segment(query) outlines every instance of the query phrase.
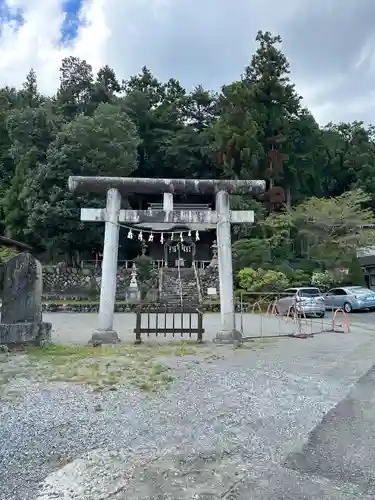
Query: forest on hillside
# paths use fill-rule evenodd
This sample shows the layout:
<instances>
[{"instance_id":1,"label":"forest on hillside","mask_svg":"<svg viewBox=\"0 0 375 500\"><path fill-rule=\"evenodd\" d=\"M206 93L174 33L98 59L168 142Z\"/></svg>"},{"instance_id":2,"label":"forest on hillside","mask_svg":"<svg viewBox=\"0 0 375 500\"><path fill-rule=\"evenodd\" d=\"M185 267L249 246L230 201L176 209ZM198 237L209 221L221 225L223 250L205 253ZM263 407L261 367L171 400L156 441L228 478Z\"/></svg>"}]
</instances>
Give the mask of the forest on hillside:
<instances>
[{"instance_id":1,"label":"forest on hillside","mask_svg":"<svg viewBox=\"0 0 375 500\"><path fill-rule=\"evenodd\" d=\"M345 264L354 257L356 247L375 243L374 231L363 227L374 223L375 193L375 128L361 123L330 123L321 128L304 104L289 76L289 63L282 50L280 37L267 32L258 32L256 39L258 45L242 75L216 93L199 85L191 91L185 90L176 78L161 82L145 66L139 74L123 82L109 66L103 66L95 76L89 63L72 56L64 59L60 71L60 84L54 96L43 96L38 89L38 75L30 70L21 89L6 87L0 89L0 231L8 236L30 244L49 259L78 262L82 253L102 250L103 226L79 222L79 209L84 206L103 207L104 197L73 195L66 190L69 175L95 175L182 178L217 178L266 179L268 192L260 199L233 197L232 208L254 208L257 222L253 227L234 227L234 244L236 267L275 267L288 264L324 269ZM139 198L126 200L135 208L150 201Z\"/></svg>"}]
</instances>

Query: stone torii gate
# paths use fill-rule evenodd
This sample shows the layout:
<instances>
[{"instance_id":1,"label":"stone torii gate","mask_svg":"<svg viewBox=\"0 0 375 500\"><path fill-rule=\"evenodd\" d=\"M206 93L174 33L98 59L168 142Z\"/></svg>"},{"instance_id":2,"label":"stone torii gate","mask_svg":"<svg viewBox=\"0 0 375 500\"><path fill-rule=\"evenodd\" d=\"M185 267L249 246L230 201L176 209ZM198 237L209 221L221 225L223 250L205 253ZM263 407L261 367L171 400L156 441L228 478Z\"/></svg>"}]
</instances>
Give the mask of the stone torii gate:
<instances>
[{"instance_id":1,"label":"stone torii gate","mask_svg":"<svg viewBox=\"0 0 375 500\"><path fill-rule=\"evenodd\" d=\"M99 312L99 328L93 335L93 340L99 340L103 342L114 342L120 340L113 328L113 323L116 289L119 230L119 223L137 224L141 223L216 224L217 234L220 293L221 331L217 333L216 342L229 343L241 340L241 335L235 328L235 318L231 238L231 223L254 223L254 213L250 211L230 211L229 194L262 194L265 189L265 181L258 180L164 179L109 177L87 177L73 176L68 179L69 190L73 192L107 194L106 209L81 209L81 221L105 222L105 230L102 267L102 277ZM121 196L131 193L153 194L164 193L164 210L121 210ZM215 196L216 211L199 211L173 210L173 194L198 194Z\"/></svg>"}]
</instances>

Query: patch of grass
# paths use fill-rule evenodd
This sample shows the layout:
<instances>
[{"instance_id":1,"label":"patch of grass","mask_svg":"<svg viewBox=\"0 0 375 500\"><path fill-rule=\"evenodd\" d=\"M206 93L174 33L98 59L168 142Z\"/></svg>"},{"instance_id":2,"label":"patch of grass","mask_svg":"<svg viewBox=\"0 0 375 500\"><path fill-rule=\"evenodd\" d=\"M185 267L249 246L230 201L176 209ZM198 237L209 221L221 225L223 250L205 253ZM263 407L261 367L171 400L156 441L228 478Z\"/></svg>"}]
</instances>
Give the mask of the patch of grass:
<instances>
[{"instance_id":1,"label":"patch of grass","mask_svg":"<svg viewBox=\"0 0 375 500\"><path fill-rule=\"evenodd\" d=\"M89 350L92 353L97 349L90 346L73 345L53 344L49 344L42 347L34 347L32 346L26 347L26 352L29 358L35 359L36 358L43 358L47 357L56 358L61 358L73 356L73 357L80 356L86 356Z\"/></svg>"},{"instance_id":2,"label":"patch of grass","mask_svg":"<svg viewBox=\"0 0 375 500\"><path fill-rule=\"evenodd\" d=\"M193 364L202 362L211 363L222 360L229 355L235 355L236 352L245 354L247 350L260 350L272 344L272 340L264 339L242 344L235 348L225 347L218 348L211 344L197 344L195 340L176 341L135 345L104 345L100 347L73 345L51 344L41 348L31 347L26 347L22 352L12 355L0 359L0 398L8 390L7 386L14 378L21 377L33 378L42 381L60 382L86 385L95 391L109 390L114 392L119 386L127 384L140 391L152 393L168 387L174 379L167 361L174 357L191 357Z\"/></svg>"},{"instance_id":3,"label":"patch of grass","mask_svg":"<svg viewBox=\"0 0 375 500\"><path fill-rule=\"evenodd\" d=\"M159 358L166 358L172 356L197 356L202 350L203 345L185 341L156 344L150 344L94 347L90 346L69 346L58 344L53 344L40 348L26 347L26 353L29 359L36 367L41 377L53 381L71 382L87 385L97 391L106 389L115 390L118 385L127 383L140 390L148 392L154 392L168 386L174 379L169 373L170 368L161 362Z\"/></svg>"},{"instance_id":4,"label":"patch of grass","mask_svg":"<svg viewBox=\"0 0 375 500\"><path fill-rule=\"evenodd\" d=\"M2 372L0 375L0 387L3 386L7 385L8 383L19 375L20 371L16 369L9 369L11 370L7 370L7 372Z\"/></svg>"},{"instance_id":5,"label":"patch of grass","mask_svg":"<svg viewBox=\"0 0 375 500\"><path fill-rule=\"evenodd\" d=\"M20 392L16 387L12 387L11 384L18 379L28 377L32 377L32 370L29 370L28 364L25 360L24 356L19 356L8 355L4 356L0 356L0 401L15 401L20 396Z\"/></svg>"},{"instance_id":6,"label":"patch of grass","mask_svg":"<svg viewBox=\"0 0 375 500\"><path fill-rule=\"evenodd\" d=\"M0 376L0 401L2 400L6 400L8 401L12 399L12 395L9 390L8 386L11 381L16 378L18 374L18 370L10 370L5 373L3 371Z\"/></svg>"}]
</instances>

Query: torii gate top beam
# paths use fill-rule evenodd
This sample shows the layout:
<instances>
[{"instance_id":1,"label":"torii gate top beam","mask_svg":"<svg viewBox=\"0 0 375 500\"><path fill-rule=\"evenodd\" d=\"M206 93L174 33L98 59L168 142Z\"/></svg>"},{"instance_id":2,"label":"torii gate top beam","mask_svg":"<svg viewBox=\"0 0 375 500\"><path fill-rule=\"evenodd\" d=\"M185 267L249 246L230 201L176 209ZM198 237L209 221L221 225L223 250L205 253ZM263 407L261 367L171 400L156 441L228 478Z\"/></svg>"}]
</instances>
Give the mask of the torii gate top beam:
<instances>
[{"instance_id":1,"label":"torii gate top beam","mask_svg":"<svg viewBox=\"0 0 375 500\"><path fill-rule=\"evenodd\" d=\"M218 191L225 191L230 194L252 194L254 195L263 193L265 189L265 181L261 180L235 180L213 179L165 179L143 178L111 177L102 177L70 176L68 182L69 190L73 192L88 193L104 193L112 188L116 188L122 194L134 193L151 194L167 193L180 194L200 194L204 195L209 194L215 195Z\"/></svg>"}]
</instances>

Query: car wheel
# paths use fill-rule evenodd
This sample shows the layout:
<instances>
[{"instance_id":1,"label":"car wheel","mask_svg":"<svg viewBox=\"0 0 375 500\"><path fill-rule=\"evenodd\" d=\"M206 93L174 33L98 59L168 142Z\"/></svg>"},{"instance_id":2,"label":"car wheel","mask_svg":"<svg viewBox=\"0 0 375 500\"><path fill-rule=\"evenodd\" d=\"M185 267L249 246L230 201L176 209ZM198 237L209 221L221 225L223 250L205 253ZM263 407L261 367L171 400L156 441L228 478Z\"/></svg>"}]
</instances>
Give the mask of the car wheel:
<instances>
[{"instance_id":1,"label":"car wheel","mask_svg":"<svg viewBox=\"0 0 375 500\"><path fill-rule=\"evenodd\" d=\"M324 318L325 317L325 313L323 313L325 312L321 313L317 316L320 318Z\"/></svg>"},{"instance_id":2,"label":"car wheel","mask_svg":"<svg viewBox=\"0 0 375 500\"><path fill-rule=\"evenodd\" d=\"M352 312L352 307L350 303L349 302L345 302L343 308L346 313L348 313Z\"/></svg>"}]
</instances>

